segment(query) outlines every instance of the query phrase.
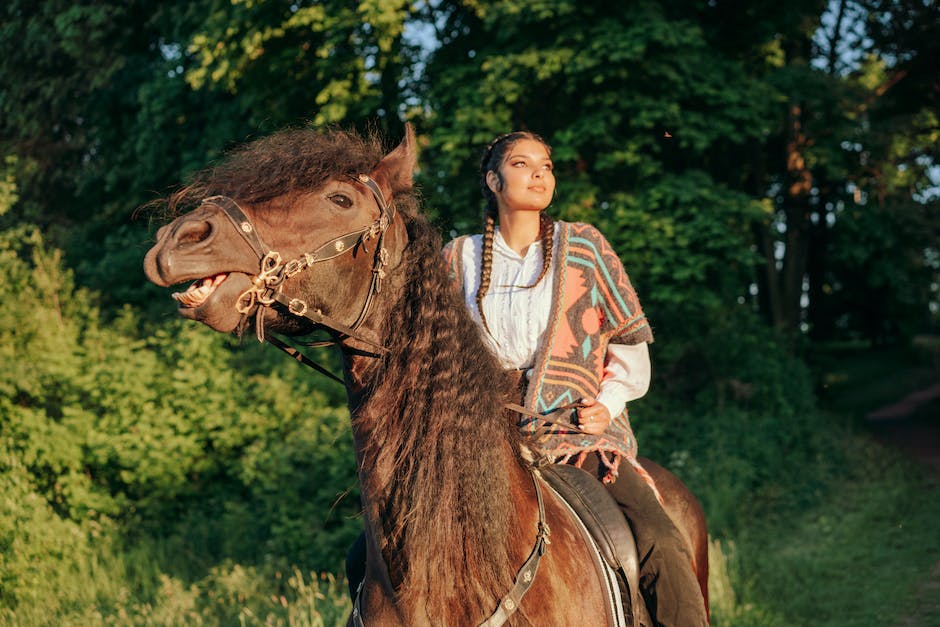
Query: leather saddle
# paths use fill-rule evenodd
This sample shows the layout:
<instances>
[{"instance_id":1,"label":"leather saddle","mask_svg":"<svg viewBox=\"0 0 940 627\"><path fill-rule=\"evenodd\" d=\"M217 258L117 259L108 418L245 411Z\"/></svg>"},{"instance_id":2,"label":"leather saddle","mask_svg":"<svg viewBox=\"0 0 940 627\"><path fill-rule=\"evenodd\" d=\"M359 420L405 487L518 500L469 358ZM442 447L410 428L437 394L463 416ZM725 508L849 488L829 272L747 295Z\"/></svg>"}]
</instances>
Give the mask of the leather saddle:
<instances>
[{"instance_id":1,"label":"leather saddle","mask_svg":"<svg viewBox=\"0 0 940 627\"><path fill-rule=\"evenodd\" d=\"M546 481L568 504L580 519L592 537L603 560L616 573L621 596L624 602L625 617L629 625L639 624L638 619L646 613L643 599L639 592L639 563L635 538L625 516L600 481L578 467L565 464L548 464L538 469Z\"/></svg>"}]
</instances>

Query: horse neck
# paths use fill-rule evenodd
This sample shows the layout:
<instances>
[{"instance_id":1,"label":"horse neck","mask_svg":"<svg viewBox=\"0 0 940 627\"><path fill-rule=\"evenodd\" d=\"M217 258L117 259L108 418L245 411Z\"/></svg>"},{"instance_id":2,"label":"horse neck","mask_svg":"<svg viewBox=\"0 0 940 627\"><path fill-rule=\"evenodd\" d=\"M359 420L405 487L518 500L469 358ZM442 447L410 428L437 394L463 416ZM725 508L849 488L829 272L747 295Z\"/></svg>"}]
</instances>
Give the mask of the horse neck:
<instances>
[{"instance_id":1,"label":"horse neck","mask_svg":"<svg viewBox=\"0 0 940 627\"><path fill-rule=\"evenodd\" d=\"M432 616L477 616L492 610L493 603L511 586L518 551L513 541L520 523L517 502L530 497L519 485L530 485L519 459L511 418L503 413L502 375L479 338L478 331L464 310L453 301L421 322L395 317L400 332L408 337L390 341L394 351L383 370L360 354L348 357L346 374L352 381L350 400L363 503L368 526L381 551L401 607L423 607ZM386 316L396 316L398 310L386 302L378 305ZM445 300L445 294L431 293L421 298Z\"/></svg>"}]
</instances>

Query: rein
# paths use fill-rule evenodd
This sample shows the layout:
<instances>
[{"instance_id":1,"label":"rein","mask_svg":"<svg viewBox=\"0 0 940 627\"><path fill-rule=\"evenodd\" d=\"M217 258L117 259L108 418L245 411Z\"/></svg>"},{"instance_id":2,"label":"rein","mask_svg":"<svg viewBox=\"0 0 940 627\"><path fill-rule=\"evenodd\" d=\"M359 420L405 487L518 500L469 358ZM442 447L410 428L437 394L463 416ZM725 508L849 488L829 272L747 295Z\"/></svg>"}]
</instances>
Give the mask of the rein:
<instances>
[{"instance_id":1,"label":"rein","mask_svg":"<svg viewBox=\"0 0 940 627\"><path fill-rule=\"evenodd\" d=\"M542 414L532 411L517 403L505 403L504 407L512 411L531 418L537 419L541 424L532 435L537 439L547 434L556 433L556 428L564 431L577 433L582 430L576 425L566 421L555 419L554 416L583 406L577 402L560 406L556 408L551 412L547 414Z\"/></svg>"},{"instance_id":2,"label":"rein","mask_svg":"<svg viewBox=\"0 0 940 627\"><path fill-rule=\"evenodd\" d=\"M259 342L267 341L287 353L296 360L341 383L345 382L294 348L275 337L266 338L263 321L264 307L282 306L292 315L305 318L317 325L340 335L355 339L373 348L377 352L364 354L378 357L389 353L388 349L359 333L358 328L369 313L375 297L380 292L389 258L388 250L384 246L384 237L395 216L395 210L386 200L378 184L369 176L362 174L350 178L367 186L375 199L380 211L380 217L364 228L335 237L314 250L289 261L283 261L279 253L270 249L261 239L251 221L232 198L220 195L205 198L201 203L217 206L259 258L259 273L251 278L252 286L240 295L236 302L236 310L246 318L255 310L255 332ZM367 242L377 238L373 260L372 278L368 293L354 322L348 326L323 313L320 309L312 309L303 299L290 298L280 290L286 280L321 262L330 260L360 247L368 253ZM335 341L301 343L306 346L336 345Z\"/></svg>"}]
</instances>

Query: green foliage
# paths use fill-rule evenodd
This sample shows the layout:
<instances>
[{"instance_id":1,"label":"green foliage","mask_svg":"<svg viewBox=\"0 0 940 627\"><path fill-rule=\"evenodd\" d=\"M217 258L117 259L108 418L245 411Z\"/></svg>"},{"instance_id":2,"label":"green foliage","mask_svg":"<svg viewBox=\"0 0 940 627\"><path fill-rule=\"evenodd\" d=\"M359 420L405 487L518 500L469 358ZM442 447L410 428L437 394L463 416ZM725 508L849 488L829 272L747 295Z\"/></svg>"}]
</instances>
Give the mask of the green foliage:
<instances>
[{"instance_id":1,"label":"green foliage","mask_svg":"<svg viewBox=\"0 0 940 627\"><path fill-rule=\"evenodd\" d=\"M936 201L926 204L914 203L860 206L853 204L845 207L841 213L845 218L836 222L831 234L834 244L828 285L832 287L822 306L830 308L836 326L848 331L849 336L870 338L879 343L888 343L898 337L912 337L916 332L936 328L939 316L924 305L936 297L932 284L940 273L940 261L935 254L925 256L924 251L935 250L936 235L940 233L940 215Z\"/></svg>"},{"instance_id":2,"label":"green foliage","mask_svg":"<svg viewBox=\"0 0 940 627\"><path fill-rule=\"evenodd\" d=\"M768 115L775 96L766 86L749 80L733 60L707 53L701 30L692 20L674 17L654 2L601 8L595 3L558 2L541 5L539 11L517 12L510 3L496 3L475 13L459 2L441 3L449 22L442 32L452 34L429 60L426 97L436 114L430 121L428 153L430 200L458 230L476 227L479 204L473 154L495 135L511 128L528 128L543 134L552 144L560 178L556 205L563 215L577 215L585 209L599 212L612 195L629 193L641 196L651 184L673 175L678 178L708 162L714 163L724 176L727 164L719 158L724 147L741 146L750 138L768 133Z\"/></svg>"},{"instance_id":3,"label":"green foliage","mask_svg":"<svg viewBox=\"0 0 940 627\"><path fill-rule=\"evenodd\" d=\"M127 307L108 326L103 325L90 293L75 288L71 273L62 268L61 253L47 248L36 229L24 228L0 233L0 280L15 296L0 303L0 357L8 365L0 376L0 479L3 483L3 560L0 564L3 605L25 620L40 606L51 616L68 616L72 609L111 603L127 612L127 586L134 587L137 600L156 599L158 582L193 604L174 608L149 605L150 611L207 614L203 606L232 573L248 572L240 563L265 565L251 576L254 593L231 583L239 593L265 598L260 591L283 585L270 578L294 565L335 572L359 530L354 459L346 412L333 391L321 392L293 362L265 374L229 365L233 341L180 320L149 328ZM132 545L165 547L138 571L113 547L123 538ZM68 578L83 581L103 578L102 587L86 593L63 581ZM55 608L41 601L58 584L63 586ZM263 604L251 610L257 617L276 610ZM244 609L233 601L226 611L231 619ZM107 554L113 562L102 566L95 560Z\"/></svg>"},{"instance_id":4,"label":"green foliage","mask_svg":"<svg viewBox=\"0 0 940 627\"><path fill-rule=\"evenodd\" d=\"M211 85L233 94L238 93L242 102L257 114L283 116L293 110L301 115L313 115L313 122L318 125L342 122L362 122L373 117L377 111L394 112L394 94L384 93L389 84L395 85L402 71L403 54L410 54L401 39L405 19L409 11L409 4L400 0L373 0L365 2L299 2L291 5L267 2L235 2L219 4L207 13L205 23L191 35L186 51L196 61L185 76L192 89L199 90Z\"/></svg>"},{"instance_id":5,"label":"green foliage","mask_svg":"<svg viewBox=\"0 0 940 627\"><path fill-rule=\"evenodd\" d=\"M709 326L726 315L744 295L742 288L756 259L748 246L749 237L748 222L762 215L763 207L757 202L714 182L706 173L692 170L682 175L667 175L660 179L650 181L636 193L616 193L588 218L610 235L609 239L624 260L626 268L640 291L644 306L657 331L681 344L709 331Z\"/></svg>"},{"instance_id":6,"label":"green foliage","mask_svg":"<svg viewBox=\"0 0 940 627\"><path fill-rule=\"evenodd\" d=\"M693 341L687 341L677 347L668 335L653 345L654 379L649 396L631 404L631 420L636 430L641 454L667 465L688 484L704 506L713 537L732 538L759 508L773 509L802 506L813 501L815 493L840 461L831 419L818 411L810 372L800 360L789 355L777 337L754 320L749 311L740 311Z\"/></svg>"}]
</instances>

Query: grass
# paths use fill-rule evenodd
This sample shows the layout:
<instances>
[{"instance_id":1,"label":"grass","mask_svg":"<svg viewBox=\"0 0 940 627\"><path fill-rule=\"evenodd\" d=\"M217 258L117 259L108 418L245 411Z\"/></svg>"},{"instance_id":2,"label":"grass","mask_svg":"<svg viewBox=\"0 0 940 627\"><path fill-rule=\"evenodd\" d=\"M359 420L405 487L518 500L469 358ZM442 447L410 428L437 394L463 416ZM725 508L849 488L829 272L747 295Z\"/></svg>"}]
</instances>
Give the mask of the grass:
<instances>
[{"instance_id":1,"label":"grass","mask_svg":"<svg viewBox=\"0 0 940 627\"><path fill-rule=\"evenodd\" d=\"M832 460L821 460L805 472L818 473L819 482L797 481L768 498L738 499L732 505L742 518L732 535L710 542L712 621L716 627L869 626L930 627L940 625L940 486L937 474L875 438L862 419L869 410L898 400L913 390L938 380L938 363L931 352L903 350L878 351L842 348L813 356L824 406L817 419L836 432ZM85 543L80 532L50 526L47 536L36 535L20 547L23 563L36 562L32 576L35 580L17 605L4 606L4 581L0 579L0 626L68 625L284 625L311 627L343 625L350 609L341 575L305 573L295 568L280 572L268 566L223 562L189 578L175 574L180 556L174 546L152 539L130 548L107 541ZM926 422L940 416L940 400L918 408L917 417ZM50 516L43 509L27 510L38 524ZM11 512L23 515L23 499L14 499ZM759 447L763 435L759 434L744 444ZM14 557L0 553L0 565Z\"/></svg>"},{"instance_id":2,"label":"grass","mask_svg":"<svg viewBox=\"0 0 940 627\"><path fill-rule=\"evenodd\" d=\"M902 624L901 617L919 615L918 594L940 560L940 538L936 522L940 517L940 485L926 477L921 469L873 443L861 439L851 444L859 473L834 483L822 504L795 516L775 515L753 526L738 541L741 578L737 582L743 600L766 611L768 616L780 616L784 620L772 624L836 626ZM937 624L924 615L920 624ZM732 621L733 625L762 624Z\"/></svg>"},{"instance_id":3,"label":"grass","mask_svg":"<svg viewBox=\"0 0 940 627\"><path fill-rule=\"evenodd\" d=\"M718 626L810 625L817 626L940 626L940 478L935 471L874 437L862 419L866 412L897 400L917 388L940 380L935 359L918 351L843 351L819 356L817 363L825 389L824 399L836 422L846 423L840 443L846 466L832 476L814 504L802 511L767 511L753 517L733 539L711 544L714 624ZM936 401L918 408L914 419L937 421L940 404Z\"/></svg>"}]
</instances>

